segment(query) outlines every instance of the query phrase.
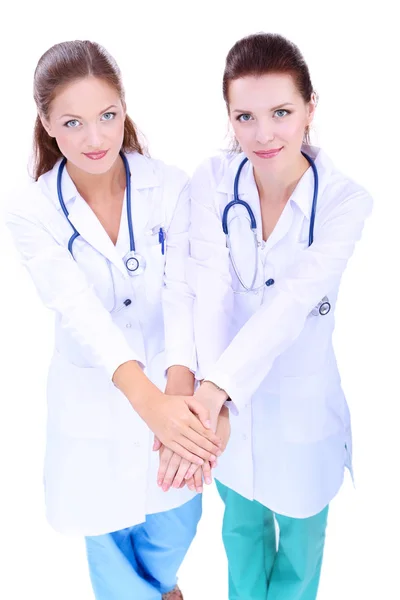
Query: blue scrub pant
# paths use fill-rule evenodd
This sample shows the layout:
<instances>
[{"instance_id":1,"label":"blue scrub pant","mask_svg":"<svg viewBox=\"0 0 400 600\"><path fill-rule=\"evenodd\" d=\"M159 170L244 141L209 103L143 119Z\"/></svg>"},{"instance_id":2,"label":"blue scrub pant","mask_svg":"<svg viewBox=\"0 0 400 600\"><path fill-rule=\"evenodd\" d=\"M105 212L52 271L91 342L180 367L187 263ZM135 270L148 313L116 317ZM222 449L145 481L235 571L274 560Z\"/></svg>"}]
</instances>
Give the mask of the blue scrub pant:
<instances>
[{"instance_id":1,"label":"blue scrub pant","mask_svg":"<svg viewBox=\"0 0 400 600\"><path fill-rule=\"evenodd\" d=\"M202 509L200 494L178 508L165 512L147 515L145 522L122 530L107 534L85 537L90 576L96 600L160 600L163 594L173 589L177 582L177 572L195 535Z\"/></svg>"},{"instance_id":2,"label":"blue scrub pant","mask_svg":"<svg viewBox=\"0 0 400 600\"><path fill-rule=\"evenodd\" d=\"M225 506L223 526L223 540L228 560L229 580L229 600L316 600L322 563L328 510L328 506L318 514L309 518L301 519L286 517L273 512L258 502L247 499L217 481L217 487ZM277 550L276 545L275 518L279 528L279 544Z\"/></svg>"}]
</instances>

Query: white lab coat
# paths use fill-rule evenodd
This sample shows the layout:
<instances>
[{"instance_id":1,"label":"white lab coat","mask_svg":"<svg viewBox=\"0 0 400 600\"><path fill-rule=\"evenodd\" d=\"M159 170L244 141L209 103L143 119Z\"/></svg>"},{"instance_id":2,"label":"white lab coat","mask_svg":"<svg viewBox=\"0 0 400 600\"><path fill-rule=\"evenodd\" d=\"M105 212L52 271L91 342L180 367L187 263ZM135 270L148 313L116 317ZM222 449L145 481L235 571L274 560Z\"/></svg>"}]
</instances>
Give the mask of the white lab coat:
<instances>
[{"instance_id":1,"label":"white lab coat","mask_svg":"<svg viewBox=\"0 0 400 600\"><path fill-rule=\"evenodd\" d=\"M345 465L351 470L352 441L349 411L342 389L333 348L334 311L341 277L372 207L371 198L361 187L336 170L323 151L313 147L303 147L315 160L319 175L319 192L313 244L307 249L314 180L311 168L301 178L267 243L263 243L259 198L250 161L244 166L240 179L239 197L249 203L256 217L259 248L257 286L273 278L275 284L256 293L234 294L241 288L232 267L221 223L224 206L233 199L233 181L244 154L218 156L205 161L194 174L191 186L192 211L190 240L191 254L190 283L196 295L194 314L199 375L225 389L230 397L232 434L227 448L214 474L220 481L247 498L257 500L277 513L301 519L316 514L330 502L341 486ZM241 275L249 286L254 270L255 246L246 212L242 207L235 207L228 213L232 247ZM333 307L327 316L311 316L310 312L326 294Z\"/></svg>"},{"instance_id":2,"label":"white lab coat","mask_svg":"<svg viewBox=\"0 0 400 600\"><path fill-rule=\"evenodd\" d=\"M66 247L73 232L60 207L56 189L58 164L11 203L7 216L7 222L17 247L44 304L55 312L55 349L48 376L48 421L44 479L48 521L59 532L95 535L115 531L144 521L146 514L173 509L195 495L186 488L165 493L156 484L158 454L151 451L153 435L124 396L112 383L112 376L118 366L129 360L139 361L152 381L162 389L165 385L165 370L172 365L184 365L195 372L196 366L192 319L193 297L185 282L184 274L188 251L189 204L187 177L182 171L133 152L127 156L132 174L132 217L136 248L146 259L147 267L143 275L131 278L122 261L130 246L125 197L117 243L113 244L92 210L79 194L65 168L62 181L63 196L71 221L81 235L73 244L74 261ZM162 255L158 234L160 227L166 230L166 253ZM133 302L126 308L123 303L128 298Z\"/></svg>"}]
</instances>

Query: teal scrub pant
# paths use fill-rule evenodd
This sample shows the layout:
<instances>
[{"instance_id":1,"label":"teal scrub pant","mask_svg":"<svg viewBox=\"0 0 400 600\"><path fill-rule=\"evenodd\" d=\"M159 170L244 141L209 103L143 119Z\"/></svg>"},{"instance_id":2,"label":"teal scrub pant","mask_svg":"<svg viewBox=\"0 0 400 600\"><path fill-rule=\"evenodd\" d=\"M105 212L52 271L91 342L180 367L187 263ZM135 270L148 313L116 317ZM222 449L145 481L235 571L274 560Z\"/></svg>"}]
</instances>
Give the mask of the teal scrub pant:
<instances>
[{"instance_id":1,"label":"teal scrub pant","mask_svg":"<svg viewBox=\"0 0 400 600\"><path fill-rule=\"evenodd\" d=\"M103 535L86 537L85 541L91 581L96 600L161 600L163 594L173 589L177 581L177 572L194 537L201 514L201 493L191 500L178 508L164 512L148 515L145 522L122 530Z\"/></svg>"},{"instance_id":2,"label":"teal scrub pant","mask_svg":"<svg viewBox=\"0 0 400 600\"><path fill-rule=\"evenodd\" d=\"M247 499L217 481L217 488L225 506L222 536L228 560L229 584L229 600L315 600L317 596L324 546L328 507L313 517L302 519L286 517L273 512L258 502ZM274 516L277 522L279 530L279 544L277 550Z\"/></svg>"}]
</instances>

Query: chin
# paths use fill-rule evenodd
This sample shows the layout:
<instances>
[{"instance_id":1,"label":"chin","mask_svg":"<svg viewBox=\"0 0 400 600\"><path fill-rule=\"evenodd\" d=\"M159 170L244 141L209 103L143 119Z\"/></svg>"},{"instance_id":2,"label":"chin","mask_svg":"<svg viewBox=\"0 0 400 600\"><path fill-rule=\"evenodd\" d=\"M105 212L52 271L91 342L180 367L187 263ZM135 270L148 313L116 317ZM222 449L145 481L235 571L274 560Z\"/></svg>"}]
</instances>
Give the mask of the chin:
<instances>
[{"instance_id":1,"label":"chin","mask_svg":"<svg viewBox=\"0 0 400 600\"><path fill-rule=\"evenodd\" d=\"M105 157L101 159L97 160L93 160L84 156L79 158L79 162L75 162L76 166L83 171L89 174L96 175L101 175L107 173L113 166L119 154L113 154L109 151Z\"/></svg>"}]
</instances>

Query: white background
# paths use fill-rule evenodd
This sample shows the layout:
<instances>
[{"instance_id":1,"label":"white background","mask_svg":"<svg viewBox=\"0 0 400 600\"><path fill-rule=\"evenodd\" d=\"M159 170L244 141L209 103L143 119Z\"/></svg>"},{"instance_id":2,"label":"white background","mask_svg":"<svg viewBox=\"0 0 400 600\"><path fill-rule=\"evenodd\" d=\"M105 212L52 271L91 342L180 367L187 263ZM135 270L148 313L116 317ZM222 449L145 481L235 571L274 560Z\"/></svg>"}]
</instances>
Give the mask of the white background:
<instances>
[{"instance_id":1,"label":"white background","mask_svg":"<svg viewBox=\"0 0 400 600\"><path fill-rule=\"evenodd\" d=\"M400 457L400 438L398 434L400 314L398 310L399 244L399 95L396 91L400 54L395 40L398 36L393 1L305 1L181 2L59 2L39 0L31 3L8 3L1 16L1 131L0 158L2 207L12 189L26 180L35 109L32 98L32 73L41 54L55 43L72 39L90 39L100 42L116 57L124 76L129 112L148 139L151 155L192 171L201 160L227 144L227 118L220 90L225 54L238 38L262 30L282 33L298 45L306 58L320 99L313 137L328 152L339 167L368 189L375 199L374 212L344 276L337 311L335 346L353 420L356 491L347 475L340 495L332 502L319 600L398 597L400 584L398 461ZM42 307L30 281L20 266L8 234L0 224L1 281L0 308L1 327L0 406L0 597L9 600L30 599L37 595L42 600L88 600L92 598L82 541L55 534L45 522L42 483L42 466L45 431L45 382L52 344L52 315ZM222 600L227 597L226 562L220 536L222 506L214 488L205 493L204 514L196 539L181 570L181 584L187 600Z\"/></svg>"}]
</instances>

